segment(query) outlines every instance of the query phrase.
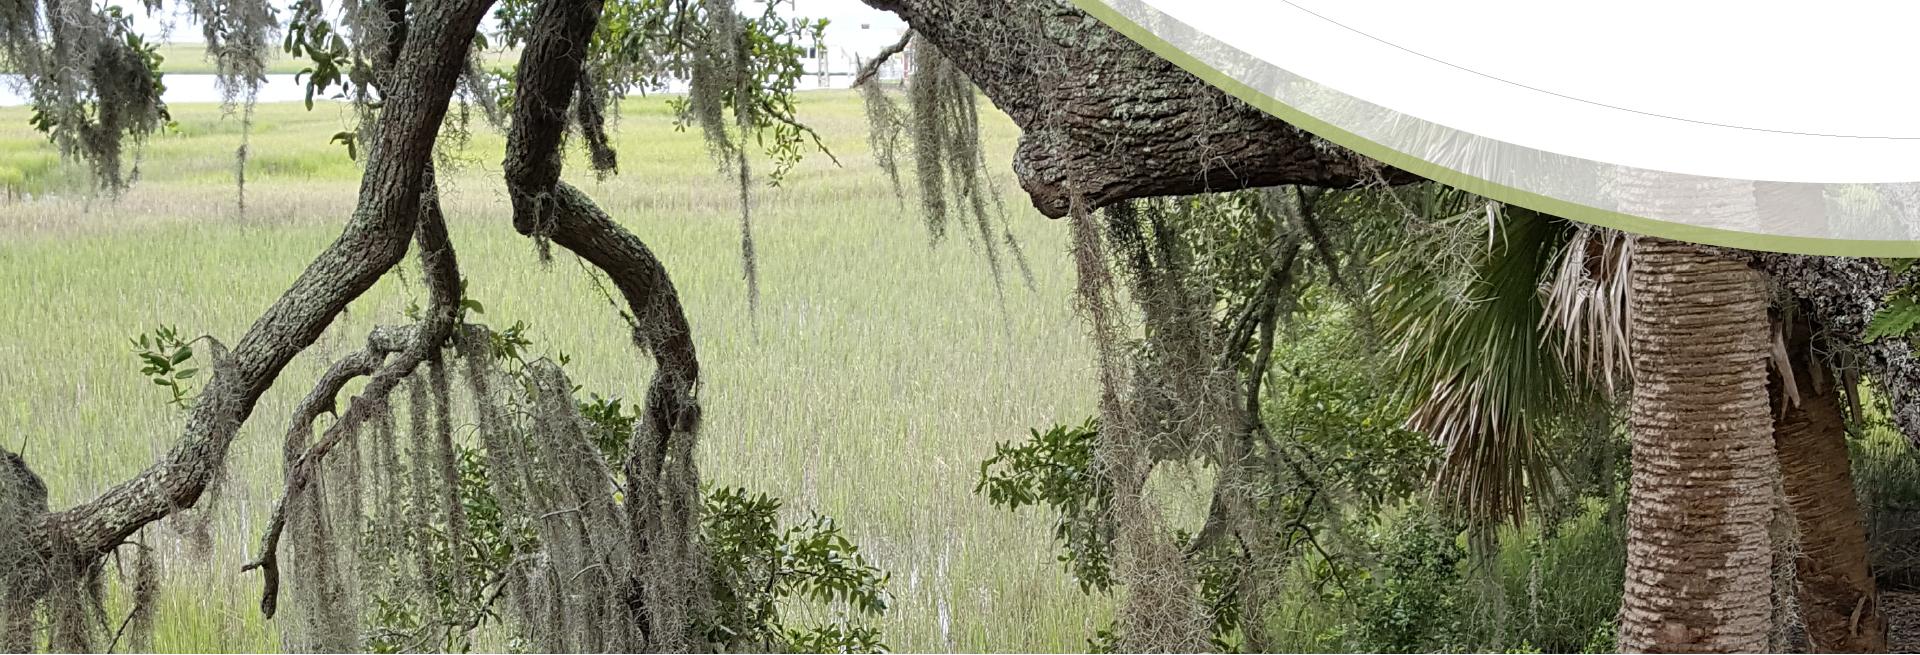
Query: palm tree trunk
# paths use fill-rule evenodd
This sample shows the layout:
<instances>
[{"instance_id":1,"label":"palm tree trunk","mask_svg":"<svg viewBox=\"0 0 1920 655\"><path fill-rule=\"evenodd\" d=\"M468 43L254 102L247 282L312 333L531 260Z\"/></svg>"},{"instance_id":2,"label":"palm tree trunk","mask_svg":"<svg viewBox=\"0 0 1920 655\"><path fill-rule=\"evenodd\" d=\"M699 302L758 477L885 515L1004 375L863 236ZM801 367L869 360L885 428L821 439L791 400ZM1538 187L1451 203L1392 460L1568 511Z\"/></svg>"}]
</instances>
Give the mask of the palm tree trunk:
<instances>
[{"instance_id":1,"label":"palm tree trunk","mask_svg":"<svg viewBox=\"0 0 1920 655\"><path fill-rule=\"evenodd\" d=\"M1788 408L1774 421L1774 437L1786 498L1798 528L1799 546L1795 564L1797 598L1812 649L1816 652L1887 652L1886 623L1869 567L1866 534L1851 475L1840 395L1833 385L1812 384L1818 364L1809 355L1808 342L1812 327L1803 319L1788 328L1793 331L1787 349L1801 402Z\"/></svg>"},{"instance_id":2,"label":"palm tree trunk","mask_svg":"<svg viewBox=\"0 0 1920 655\"><path fill-rule=\"evenodd\" d=\"M1632 273L1633 355L1636 373L1631 412L1633 472L1630 490L1625 594L1621 615L1621 648L1626 651L1689 652L1759 652L1767 649L1771 615L1769 526L1773 512L1772 481L1776 471L1767 393L1768 297L1760 276L1743 262L1717 256L1697 246L1644 236L1638 240Z\"/></svg>"}]
</instances>

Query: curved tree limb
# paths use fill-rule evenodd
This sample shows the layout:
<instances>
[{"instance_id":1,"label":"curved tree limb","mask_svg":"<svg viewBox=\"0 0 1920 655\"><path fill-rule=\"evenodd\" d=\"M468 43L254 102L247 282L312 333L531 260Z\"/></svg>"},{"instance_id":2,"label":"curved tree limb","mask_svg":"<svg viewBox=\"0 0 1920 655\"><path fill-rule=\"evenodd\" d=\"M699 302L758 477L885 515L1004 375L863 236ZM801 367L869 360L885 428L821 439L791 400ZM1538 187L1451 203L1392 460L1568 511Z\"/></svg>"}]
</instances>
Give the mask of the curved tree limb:
<instances>
[{"instance_id":1,"label":"curved tree limb","mask_svg":"<svg viewBox=\"0 0 1920 655\"><path fill-rule=\"evenodd\" d=\"M297 409L286 440L288 469L285 491L275 505L258 559L243 566L242 571L262 569L265 587L261 604L262 613L270 619L277 610L278 574L278 546L285 529L289 507L311 481L325 456L346 437L352 434L386 402L393 389L421 363L440 357L440 349L448 340L458 319L460 282L456 258L445 225L431 166L424 172L426 191L420 198L420 219L416 234L429 294L429 305L423 322L403 336L376 329L366 349L338 363ZM323 409L331 410L336 395L349 378L371 374L373 378L349 404L349 408L303 453L296 451L311 437L312 423ZM387 361L386 354L398 345L397 356Z\"/></svg>"},{"instance_id":2,"label":"curved tree limb","mask_svg":"<svg viewBox=\"0 0 1920 655\"><path fill-rule=\"evenodd\" d=\"M665 652L686 648L694 568L688 565L690 530L684 523L693 515L697 483L690 453L701 415L698 403L699 365L687 318L664 267L638 238L615 223L586 194L560 181L559 147L572 88L580 77L585 49L599 16L599 1L547 0L535 9L532 32L519 66L519 81L504 168L514 208L514 227L522 234L564 247L605 272L626 302L634 343L653 356L657 363L644 404L642 422L631 437L626 467L630 482L625 504L636 563L653 571L645 579L618 583L641 646Z\"/></svg>"},{"instance_id":3,"label":"curved tree limb","mask_svg":"<svg viewBox=\"0 0 1920 655\"><path fill-rule=\"evenodd\" d=\"M576 83L581 79L588 43L600 17L603 0L549 0L538 5L531 20L533 35L527 40L519 62L512 119L503 166L514 214L514 227L522 234L545 237L547 214L547 197L559 181L562 165L560 148Z\"/></svg>"},{"instance_id":4,"label":"curved tree limb","mask_svg":"<svg viewBox=\"0 0 1920 655\"><path fill-rule=\"evenodd\" d=\"M584 192L559 181L561 163L558 150L566 124L566 111L581 73L587 44L599 17L601 2L547 1L535 9L533 35L527 42L519 66L517 92L504 169L515 207L514 226L522 234L552 240L606 272L627 303L633 322L635 343L655 357L659 365L648 392L648 426L662 439L677 427L697 425L698 409L693 398L700 374L690 326L666 270L641 241L614 222Z\"/></svg>"},{"instance_id":5,"label":"curved tree limb","mask_svg":"<svg viewBox=\"0 0 1920 655\"><path fill-rule=\"evenodd\" d=\"M1071 194L1083 194L1091 211L1126 199L1293 184L1344 189L1381 180L1407 183L1418 179L1315 137L1229 95L1154 54L1062 0L863 0L868 5L898 14L956 64L1022 131L1013 167L1036 207L1048 217L1066 216Z\"/></svg>"},{"instance_id":6,"label":"curved tree limb","mask_svg":"<svg viewBox=\"0 0 1920 655\"><path fill-rule=\"evenodd\" d=\"M568 184L562 182L554 187L554 222L550 236L553 242L571 251L606 272L628 306L634 320L633 339L636 344L654 356L659 366L649 387L647 421L654 434L665 435L675 431L692 431L698 424L700 415L696 397L700 371L689 321L664 267L640 240L611 220L586 194Z\"/></svg>"},{"instance_id":7,"label":"curved tree limb","mask_svg":"<svg viewBox=\"0 0 1920 655\"><path fill-rule=\"evenodd\" d=\"M311 435L312 423L323 413L334 413L337 393L351 380L373 374L385 360L387 353L370 346L336 361L304 399L296 406L293 424L287 436L286 458L290 463L304 459L299 447ZM262 601L262 611L268 618L274 615L280 586L277 550L277 544L284 525L288 497L283 496L276 504L270 522L264 550L260 557L242 568L242 572L262 567L265 590ZM290 465L289 472L305 470ZM305 480L302 476L299 484L304 485ZM288 486L291 490L295 485L290 482Z\"/></svg>"},{"instance_id":8,"label":"curved tree limb","mask_svg":"<svg viewBox=\"0 0 1920 655\"><path fill-rule=\"evenodd\" d=\"M852 82L851 86L858 87L873 79L882 65L895 56L900 54L907 48L915 33L909 29L902 34L898 41L884 48L862 64Z\"/></svg>"},{"instance_id":9,"label":"curved tree limb","mask_svg":"<svg viewBox=\"0 0 1920 655\"><path fill-rule=\"evenodd\" d=\"M274 507L258 558L241 567L243 572L261 568L263 576L262 614L271 619L276 613L279 587L279 543L286 528L289 509L312 479L326 454L386 403L394 388L424 361L437 361L458 320L461 284L457 261L446 227L432 164L423 166L418 223L414 232L430 300L423 323L403 328L376 328L369 336L366 349L337 363L297 408L285 440L286 488ZM375 68L380 87L387 92L400 86L397 71L408 40L405 0L380 0L389 23L384 36L386 47ZM375 376L318 441L301 451L312 436L312 424L321 412L334 413L336 396L349 378ZM470 53L461 61L461 74L473 72ZM400 353L394 361L385 361L390 353Z\"/></svg>"},{"instance_id":10,"label":"curved tree limb","mask_svg":"<svg viewBox=\"0 0 1920 655\"><path fill-rule=\"evenodd\" d=\"M418 214L423 176L465 52L491 0L441 0L421 7L418 36L405 48L398 64L404 78L416 81L386 98L383 123L362 180L356 212L343 234L319 255L285 293L254 324L225 357L216 362L211 379L188 416L182 439L160 462L91 500L48 516L34 526L32 538L46 553L61 552L88 560L106 552L146 524L196 503L225 459L234 436L257 402L292 358L313 342L349 302L361 295L403 257Z\"/></svg>"}]
</instances>

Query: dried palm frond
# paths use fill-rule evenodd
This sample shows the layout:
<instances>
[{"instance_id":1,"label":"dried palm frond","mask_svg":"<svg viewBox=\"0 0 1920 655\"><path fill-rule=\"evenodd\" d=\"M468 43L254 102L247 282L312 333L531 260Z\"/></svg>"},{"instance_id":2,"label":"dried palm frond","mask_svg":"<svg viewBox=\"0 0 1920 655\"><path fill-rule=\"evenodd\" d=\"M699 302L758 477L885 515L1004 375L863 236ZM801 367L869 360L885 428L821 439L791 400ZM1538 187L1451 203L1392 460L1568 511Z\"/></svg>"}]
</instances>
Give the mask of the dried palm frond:
<instances>
[{"instance_id":1,"label":"dried palm frond","mask_svg":"<svg viewBox=\"0 0 1920 655\"><path fill-rule=\"evenodd\" d=\"M1618 383L1632 378L1632 367L1628 326L1632 323L1629 274L1634 240L1623 232L1581 224L1575 227L1554 264L1551 278L1542 283L1542 298L1546 310L1542 319L1543 338L1559 337L1556 344L1563 362L1571 372L1587 376L1588 381L1614 394Z\"/></svg>"}]
</instances>

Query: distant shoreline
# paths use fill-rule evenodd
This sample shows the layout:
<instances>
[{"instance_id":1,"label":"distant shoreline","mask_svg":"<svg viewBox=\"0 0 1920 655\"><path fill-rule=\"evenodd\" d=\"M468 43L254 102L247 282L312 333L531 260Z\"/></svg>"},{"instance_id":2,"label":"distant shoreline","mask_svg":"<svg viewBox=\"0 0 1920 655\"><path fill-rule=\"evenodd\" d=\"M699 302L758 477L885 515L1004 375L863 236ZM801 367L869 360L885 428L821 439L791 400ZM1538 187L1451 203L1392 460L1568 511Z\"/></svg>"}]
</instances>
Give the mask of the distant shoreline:
<instances>
[{"instance_id":1,"label":"distant shoreline","mask_svg":"<svg viewBox=\"0 0 1920 655\"><path fill-rule=\"evenodd\" d=\"M211 75L217 72L214 63L207 58L204 42L161 43L156 49L163 59L160 68L162 73L186 75L204 74ZM300 73L308 67L309 62L289 58L276 46L269 55L266 73L291 75ZM482 65L488 67L509 67L515 64L518 56L518 50L485 51L481 57ZM0 67L0 74L17 74L17 72Z\"/></svg>"},{"instance_id":2,"label":"distant shoreline","mask_svg":"<svg viewBox=\"0 0 1920 655\"><path fill-rule=\"evenodd\" d=\"M217 80L211 72L197 73L169 71L163 81L167 87L162 99L169 105L218 104L224 101ZM266 79L257 90L255 105L305 102L305 79L297 79L297 73L269 72ZM848 88L852 80L852 73L835 73L824 80L819 75L808 75L801 80L796 90L801 93L823 90L843 90ZM17 74L0 73L0 108L28 105L28 98L19 86L21 80ZM670 82L667 88L646 90L644 95L676 95L686 92L684 82ZM315 104L340 102L331 96L315 95ZM628 95L643 95L642 91L634 90Z\"/></svg>"}]
</instances>

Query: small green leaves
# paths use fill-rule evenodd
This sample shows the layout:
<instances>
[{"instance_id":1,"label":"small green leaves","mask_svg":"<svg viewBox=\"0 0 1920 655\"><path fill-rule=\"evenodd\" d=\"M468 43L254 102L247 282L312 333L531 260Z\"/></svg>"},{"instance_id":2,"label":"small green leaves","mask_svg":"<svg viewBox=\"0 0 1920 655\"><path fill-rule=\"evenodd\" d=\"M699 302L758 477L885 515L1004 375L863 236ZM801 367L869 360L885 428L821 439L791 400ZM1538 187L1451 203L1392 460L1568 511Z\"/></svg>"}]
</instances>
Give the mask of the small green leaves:
<instances>
[{"instance_id":1,"label":"small green leaves","mask_svg":"<svg viewBox=\"0 0 1920 655\"><path fill-rule=\"evenodd\" d=\"M494 356L498 359L516 361L522 360L522 350L533 343L526 337L527 325L522 321L516 321L513 325L503 330L496 331L491 334L491 343Z\"/></svg>"},{"instance_id":2,"label":"small green leaves","mask_svg":"<svg viewBox=\"0 0 1920 655\"><path fill-rule=\"evenodd\" d=\"M350 130L338 132L330 139L329 143L338 143L344 145L351 160L357 160L357 140L358 134L357 130ZM309 92L309 105L310 103L310 94Z\"/></svg>"},{"instance_id":3,"label":"small green leaves","mask_svg":"<svg viewBox=\"0 0 1920 655\"><path fill-rule=\"evenodd\" d=\"M485 307L481 302L468 295L468 281L464 278L459 281L459 292L460 298L458 304L460 322L467 322L466 312L470 311L475 314L485 314Z\"/></svg>"},{"instance_id":4,"label":"small green leaves","mask_svg":"<svg viewBox=\"0 0 1920 655\"><path fill-rule=\"evenodd\" d=\"M200 369L180 367L194 357L194 351L189 341L181 338L176 328L169 326L162 326L147 334L143 334L131 340L133 351L143 364L140 372L148 377L151 383L168 389L171 395L170 404L185 409L192 397L187 388L186 381L194 377Z\"/></svg>"},{"instance_id":5,"label":"small green leaves","mask_svg":"<svg viewBox=\"0 0 1920 655\"><path fill-rule=\"evenodd\" d=\"M1098 421L1090 418L1080 426L1056 425L1044 433L1030 429L1031 438L1023 444L997 443L994 455L983 461L973 493L986 496L991 504L1013 511L1027 506L1045 504L1057 514L1054 536L1063 549L1058 559L1067 566L1086 592L1107 590L1111 585L1112 526L1104 520L1112 495L1093 469L1093 452L1099 436Z\"/></svg>"},{"instance_id":6,"label":"small green leaves","mask_svg":"<svg viewBox=\"0 0 1920 655\"><path fill-rule=\"evenodd\" d=\"M879 653L888 651L877 628L869 626L845 623L831 623L824 625L803 629L787 629L787 651L797 653Z\"/></svg>"},{"instance_id":7,"label":"small green leaves","mask_svg":"<svg viewBox=\"0 0 1920 655\"><path fill-rule=\"evenodd\" d=\"M1916 325L1920 325L1920 305L1910 296L1903 295L1892 298L1874 315L1861 338L1867 342L1873 342L1886 337L1902 337L1911 335Z\"/></svg>"},{"instance_id":8,"label":"small green leaves","mask_svg":"<svg viewBox=\"0 0 1920 655\"><path fill-rule=\"evenodd\" d=\"M1916 337L1916 327L1920 327L1920 283L1909 281L1888 294L1885 301L1872 318L1861 336L1862 342L1871 343L1888 337L1903 338ZM1920 260L1905 258L1883 258L1878 261L1888 269L1890 277L1899 278L1912 271L1914 263Z\"/></svg>"},{"instance_id":9,"label":"small green leaves","mask_svg":"<svg viewBox=\"0 0 1920 655\"><path fill-rule=\"evenodd\" d=\"M641 416L639 407L627 408L619 397L604 397L597 393L589 393L589 400L578 402L578 408L583 418L587 421L589 438L601 452L603 457L612 469L619 470L627 458L627 446L638 425Z\"/></svg>"},{"instance_id":10,"label":"small green leaves","mask_svg":"<svg viewBox=\"0 0 1920 655\"><path fill-rule=\"evenodd\" d=\"M338 86L341 98L348 95L354 83L358 82L358 73L366 68L364 63L353 56L348 41L335 32L331 22L314 14L304 11L290 22L281 48L291 57L307 57L312 63L294 76L297 82L304 78L304 104L308 110L312 110L315 94L325 94L330 88Z\"/></svg>"},{"instance_id":11,"label":"small green leaves","mask_svg":"<svg viewBox=\"0 0 1920 655\"><path fill-rule=\"evenodd\" d=\"M889 576L867 561L831 518L814 513L809 519L781 530L779 514L783 504L778 498L740 488L710 489L703 518L703 539L709 552L718 611L701 628L712 643L759 644L790 652L884 652L877 630L852 622L852 616L837 622L801 628L784 624L779 610L791 598L843 606L856 616L879 616L888 609L890 599L885 589Z\"/></svg>"}]
</instances>

